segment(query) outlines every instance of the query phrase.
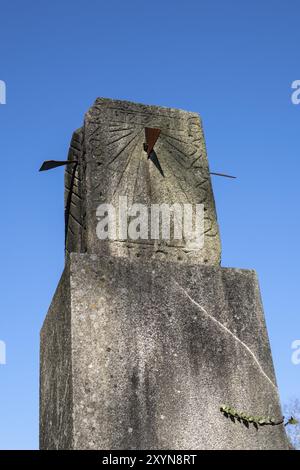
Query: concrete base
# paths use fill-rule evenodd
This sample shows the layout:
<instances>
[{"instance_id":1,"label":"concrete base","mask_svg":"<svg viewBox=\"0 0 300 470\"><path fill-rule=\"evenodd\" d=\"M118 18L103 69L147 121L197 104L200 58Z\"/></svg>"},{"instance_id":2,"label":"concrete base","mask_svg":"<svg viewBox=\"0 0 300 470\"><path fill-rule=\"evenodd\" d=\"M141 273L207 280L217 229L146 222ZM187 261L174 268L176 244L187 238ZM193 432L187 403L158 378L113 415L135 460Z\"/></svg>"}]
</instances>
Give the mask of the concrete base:
<instances>
[{"instance_id":1,"label":"concrete base","mask_svg":"<svg viewBox=\"0 0 300 470\"><path fill-rule=\"evenodd\" d=\"M289 449L283 425L246 428L243 424L225 418L220 411L220 405L226 404L248 414L274 417L280 420L281 414L271 355L255 271L173 263L149 262L83 254L71 254L41 331L41 384L40 449Z\"/></svg>"}]
</instances>

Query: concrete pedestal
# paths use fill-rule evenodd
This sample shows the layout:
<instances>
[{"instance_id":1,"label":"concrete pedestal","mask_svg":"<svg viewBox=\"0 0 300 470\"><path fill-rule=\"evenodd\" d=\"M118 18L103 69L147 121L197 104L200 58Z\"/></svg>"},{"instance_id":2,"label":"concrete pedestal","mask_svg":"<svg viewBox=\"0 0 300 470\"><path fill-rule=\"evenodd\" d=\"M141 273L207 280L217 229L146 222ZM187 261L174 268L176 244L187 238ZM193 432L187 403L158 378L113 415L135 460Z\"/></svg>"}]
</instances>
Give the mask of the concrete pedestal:
<instances>
[{"instance_id":1,"label":"concrete pedestal","mask_svg":"<svg viewBox=\"0 0 300 470\"><path fill-rule=\"evenodd\" d=\"M280 418L281 414L270 349L255 271L154 261L150 262L86 254L71 254L41 331L41 390L40 449L287 449L288 445L283 426L246 427L242 424L225 418L220 411L220 405L226 404L249 414Z\"/></svg>"}]
</instances>

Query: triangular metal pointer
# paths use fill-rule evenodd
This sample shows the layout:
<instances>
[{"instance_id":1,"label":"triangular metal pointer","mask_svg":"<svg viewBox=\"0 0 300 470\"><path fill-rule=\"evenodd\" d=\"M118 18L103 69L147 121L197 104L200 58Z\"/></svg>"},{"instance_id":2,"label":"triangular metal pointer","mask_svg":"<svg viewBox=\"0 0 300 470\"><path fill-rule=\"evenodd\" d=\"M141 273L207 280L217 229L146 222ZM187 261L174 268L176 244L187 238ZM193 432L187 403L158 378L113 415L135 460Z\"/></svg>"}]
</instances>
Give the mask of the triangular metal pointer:
<instances>
[{"instance_id":1,"label":"triangular metal pointer","mask_svg":"<svg viewBox=\"0 0 300 470\"><path fill-rule=\"evenodd\" d=\"M154 147L161 132L161 130L157 128L150 128L146 127L145 130L145 140L144 149L148 155L148 159L150 159L154 164L159 171L164 178L164 174L155 151L154 152Z\"/></svg>"},{"instance_id":2,"label":"triangular metal pointer","mask_svg":"<svg viewBox=\"0 0 300 470\"><path fill-rule=\"evenodd\" d=\"M76 163L78 163L78 161L74 160L73 161L69 160L68 161L64 161L48 160L49 161L44 161L42 165L39 170L40 171L45 171L61 166Z\"/></svg>"},{"instance_id":3,"label":"triangular metal pointer","mask_svg":"<svg viewBox=\"0 0 300 470\"><path fill-rule=\"evenodd\" d=\"M146 127L145 129L145 133L146 147L147 145L146 151L148 156L148 158L153 149L161 132L161 130L157 128L150 128Z\"/></svg>"}]
</instances>

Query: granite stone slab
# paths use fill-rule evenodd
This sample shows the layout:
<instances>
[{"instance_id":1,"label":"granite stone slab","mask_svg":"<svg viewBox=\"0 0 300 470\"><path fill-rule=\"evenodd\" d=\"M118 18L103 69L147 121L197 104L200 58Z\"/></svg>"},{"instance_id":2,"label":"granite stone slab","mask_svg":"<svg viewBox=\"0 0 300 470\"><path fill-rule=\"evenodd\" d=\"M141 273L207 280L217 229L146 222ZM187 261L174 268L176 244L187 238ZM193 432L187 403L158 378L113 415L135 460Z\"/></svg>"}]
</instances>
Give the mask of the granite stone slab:
<instances>
[{"instance_id":1,"label":"granite stone slab","mask_svg":"<svg viewBox=\"0 0 300 470\"><path fill-rule=\"evenodd\" d=\"M41 383L40 448L46 449L287 449L288 445L283 425L246 428L243 424L224 418L219 406L226 404L248 414L267 416L280 419L281 413L270 348L256 275L254 271L199 265L125 258L73 253L69 258L41 332Z\"/></svg>"}]
</instances>

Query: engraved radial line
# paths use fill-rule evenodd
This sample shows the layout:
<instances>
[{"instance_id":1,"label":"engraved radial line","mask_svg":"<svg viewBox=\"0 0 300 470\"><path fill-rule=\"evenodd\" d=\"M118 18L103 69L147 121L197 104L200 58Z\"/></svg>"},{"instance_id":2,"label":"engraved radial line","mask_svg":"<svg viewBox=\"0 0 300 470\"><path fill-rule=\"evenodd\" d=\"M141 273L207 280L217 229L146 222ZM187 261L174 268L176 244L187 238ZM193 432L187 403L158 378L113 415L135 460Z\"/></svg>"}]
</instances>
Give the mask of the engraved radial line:
<instances>
[{"instance_id":1,"label":"engraved radial line","mask_svg":"<svg viewBox=\"0 0 300 470\"><path fill-rule=\"evenodd\" d=\"M99 126L97 125L93 131L92 129L89 133L89 137L88 141L95 133L97 133L98 130L99 132Z\"/></svg>"},{"instance_id":2,"label":"engraved radial line","mask_svg":"<svg viewBox=\"0 0 300 470\"><path fill-rule=\"evenodd\" d=\"M93 137L89 139L89 142L90 144L96 142L100 142L101 144L102 140L100 136L93 136Z\"/></svg>"},{"instance_id":3,"label":"engraved radial line","mask_svg":"<svg viewBox=\"0 0 300 470\"><path fill-rule=\"evenodd\" d=\"M108 164L109 165L114 162L125 149L131 144L138 134L136 134L124 147L120 150Z\"/></svg>"},{"instance_id":4,"label":"engraved radial line","mask_svg":"<svg viewBox=\"0 0 300 470\"><path fill-rule=\"evenodd\" d=\"M81 153L80 149L76 149L76 148L70 146L69 151L69 152L72 156L73 158L73 156L77 157ZM68 158L68 160L71 160L71 158Z\"/></svg>"},{"instance_id":5,"label":"engraved radial line","mask_svg":"<svg viewBox=\"0 0 300 470\"><path fill-rule=\"evenodd\" d=\"M196 186L196 187L200 187L204 184L208 182L208 177L202 176L203 180L203 181L197 183ZM205 189L206 191L208 190L206 189ZM202 189L204 189L203 187Z\"/></svg>"},{"instance_id":6,"label":"engraved radial line","mask_svg":"<svg viewBox=\"0 0 300 470\"><path fill-rule=\"evenodd\" d=\"M177 157L179 156L173 153L172 156L174 156L174 157L180 166L186 170L189 167L187 166L186 166L180 157ZM172 151L174 147L175 146L171 146L171 144L166 140L163 141L168 144L170 144L168 145L172 147ZM187 157L186 158L187 160Z\"/></svg>"},{"instance_id":7,"label":"engraved radial line","mask_svg":"<svg viewBox=\"0 0 300 470\"><path fill-rule=\"evenodd\" d=\"M196 142L194 141L186 141L173 136L174 135L170 135L164 132L163 134L164 136L174 140L178 142L192 146L194 149L195 150L186 157L191 158L198 150L199 152L199 146L193 142ZM199 141L200 143L200 138ZM170 144L172 145L171 142ZM192 164L193 165L194 161Z\"/></svg>"},{"instance_id":8,"label":"engraved radial line","mask_svg":"<svg viewBox=\"0 0 300 470\"><path fill-rule=\"evenodd\" d=\"M72 228L70 224L68 227L68 230L73 234L71 235L75 235L75 233Z\"/></svg>"},{"instance_id":9,"label":"engraved radial line","mask_svg":"<svg viewBox=\"0 0 300 470\"><path fill-rule=\"evenodd\" d=\"M123 171L122 172L119 180L112 195L112 197L114 196L119 186L127 168L133 156L134 151L136 148L139 142L139 140L138 140L135 145L134 145L130 155L129 156L126 163ZM137 138L141 131L140 131L136 134L135 138L136 136Z\"/></svg>"},{"instance_id":10,"label":"engraved radial line","mask_svg":"<svg viewBox=\"0 0 300 470\"><path fill-rule=\"evenodd\" d=\"M130 128L120 128L114 129L110 128L109 131L109 132L113 133L111 132L119 132L126 131L130 131L134 130L134 127Z\"/></svg>"},{"instance_id":11,"label":"engraved radial line","mask_svg":"<svg viewBox=\"0 0 300 470\"><path fill-rule=\"evenodd\" d=\"M69 214L74 221L81 227L82 227L82 224L72 213L71 211Z\"/></svg>"},{"instance_id":12,"label":"engraved radial line","mask_svg":"<svg viewBox=\"0 0 300 470\"><path fill-rule=\"evenodd\" d=\"M82 200L82 197L78 195L78 194L73 191L73 193L72 194L78 198L80 200Z\"/></svg>"},{"instance_id":13,"label":"engraved radial line","mask_svg":"<svg viewBox=\"0 0 300 470\"><path fill-rule=\"evenodd\" d=\"M66 171L67 175L71 178L72 178L72 172L69 172L67 169ZM74 178L74 180L80 181L80 178L79 180L78 176L75 175Z\"/></svg>"},{"instance_id":14,"label":"engraved radial line","mask_svg":"<svg viewBox=\"0 0 300 470\"><path fill-rule=\"evenodd\" d=\"M107 145L108 146L121 140L124 138L125 138L131 135L132 133L132 131L127 134L123 135L122 135L117 138L114 140L109 142Z\"/></svg>"},{"instance_id":15,"label":"engraved radial line","mask_svg":"<svg viewBox=\"0 0 300 470\"><path fill-rule=\"evenodd\" d=\"M72 198L71 202L71 206L72 205L76 208L80 207L80 202L78 201L75 202L75 200L74 202ZM75 194L73 193L72 193L73 195Z\"/></svg>"},{"instance_id":16,"label":"engraved radial line","mask_svg":"<svg viewBox=\"0 0 300 470\"><path fill-rule=\"evenodd\" d=\"M190 144L190 142L188 141L183 140L173 136L173 135L165 133L167 132L162 132L160 133L166 137L170 138L182 143L186 144Z\"/></svg>"},{"instance_id":17,"label":"engraved radial line","mask_svg":"<svg viewBox=\"0 0 300 470\"><path fill-rule=\"evenodd\" d=\"M71 191L73 196L73 194L79 198L80 200L80 196L74 191L74 186L73 188L69 187L66 185L65 184L65 189L69 192ZM76 189L78 189L77 187Z\"/></svg>"},{"instance_id":18,"label":"engraved radial line","mask_svg":"<svg viewBox=\"0 0 300 470\"><path fill-rule=\"evenodd\" d=\"M69 187L68 188L67 183L65 186L67 190L72 190L70 191L74 192L74 190L78 190L79 188L77 184L76 183L75 181L72 185L72 188L71 186Z\"/></svg>"},{"instance_id":19,"label":"engraved radial line","mask_svg":"<svg viewBox=\"0 0 300 470\"><path fill-rule=\"evenodd\" d=\"M200 161L201 154L199 153L196 158L195 157L190 166L190 168L195 165L195 164L199 159ZM189 156L187 157L192 159L199 150L200 149L195 148L195 150L188 155Z\"/></svg>"},{"instance_id":20,"label":"engraved radial line","mask_svg":"<svg viewBox=\"0 0 300 470\"><path fill-rule=\"evenodd\" d=\"M191 163L190 168L192 168L195 164L196 163L201 159L201 156L200 151ZM197 150L194 150L196 151L189 155L191 156L188 156L192 159L194 156L196 152L197 154Z\"/></svg>"},{"instance_id":21,"label":"engraved radial line","mask_svg":"<svg viewBox=\"0 0 300 470\"><path fill-rule=\"evenodd\" d=\"M166 163L168 167L169 168L170 168L172 173L175 178L175 179L181 190L185 196L188 202L190 203L190 202L189 198L184 189L181 185L180 181L179 181L174 172L172 168L168 163L167 161Z\"/></svg>"},{"instance_id":22,"label":"engraved radial line","mask_svg":"<svg viewBox=\"0 0 300 470\"><path fill-rule=\"evenodd\" d=\"M92 190L95 191L99 186L100 188L101 183L102 184L104 183L101 181L95 185L92 186Z\"/></svg>"},{"instance_id":23,"label":"engraved radial line","mask_svg":"<svg viewBox=\"0 0 300 470\"><path fill-rule=\"evenodd\" d=\"M180 153L187 159L188 159L188 156L181 150L173 144L168 140L165 141L170 145L170 146L174 148Z\"/></svg>"},{"instance_id":24,"label":"engraved radial line","mask_svg":"<svg viewBox=\"0 0 300 470\"><path fill-rule=\"evenodd\" d=\"M192 154L188 155L185 154L175 146L171 144L172 143L167 140L164 141L171 146L171 147L176 149L176 151L181 153L186 156L186 161L187 165L186 165L181 161L183 160L177 159L181 157L178 157L175 153L174 156L175 157L177 162L184 168L187 169L191 169L196 162L200 159L200 155L196 156L198 157L191 162L189 162L189 161L197 151L196 149ZM188 164L189 163L191 164Z\"/></svg>"}]
</instances>

